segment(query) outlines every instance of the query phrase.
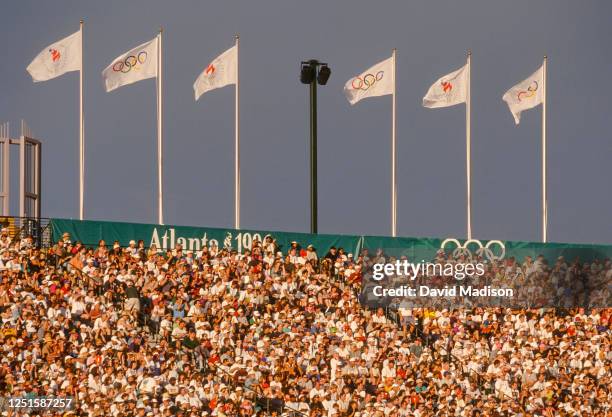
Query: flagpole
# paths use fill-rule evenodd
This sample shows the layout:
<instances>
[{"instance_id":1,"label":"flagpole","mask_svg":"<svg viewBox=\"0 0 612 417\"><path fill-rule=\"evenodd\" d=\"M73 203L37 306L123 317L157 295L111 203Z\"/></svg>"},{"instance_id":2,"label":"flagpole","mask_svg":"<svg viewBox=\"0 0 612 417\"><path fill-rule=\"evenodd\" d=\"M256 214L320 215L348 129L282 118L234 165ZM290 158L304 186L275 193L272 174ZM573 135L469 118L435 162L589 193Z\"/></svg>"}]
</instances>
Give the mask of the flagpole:
<instances>
[{"instance_id":1,"label":"flagpole","mask_svg":"<svg viewBox=\"0 0 612 417\"><path fill-rule=\"evenodd\" d=\"M239 35L235 35L236 59L236 75L235 98L235 229L240 229L240 137L239 114L239 39Z\"/></svg>"},{"instance_id":2,"label":"flagpole","mask_svg":"<svg viewBox=\"0 0 612 417\"><path fill-rule=\"evenodd\" d=\"M81 64L79 74L79 108L80 112L79 123L79 219L84 221L84 179L85 171L84 128L84 118L83 95L83 32L84 20L80 19L80 25L81 43L80 47L81 53Z\"/></svg>"},{"instance_id":3,"label":"flagpole","mask_svg":"<svg viewBox=\"0 0 612 417\"><path fill-rule=\"evenodd\" d=\"M391 232L393 237L396 237L397 233L397 195L396 172L396 47L392 50L393 80L392 107L392 123L391 154L391 210Z\"/></svg>"},{"instance_id":4,"label":"flagpole","mask_svg":"<svg viewBox=\"0 0 612 417\"><path fill-rule=\"evenodd\" d=\"M546 111L547 79L547 56L544 56L543 63L543 89L542 112L542 240L545 244L547 241L547 202L546 179Z\"/></svg>"},{"instance_id":5,"label":"flagpole","mask_svg":"<svg viewBox=\"0 0 612 417\"><path fill-rule=\"evenodd\" d=\"M467 55L467 78L468 82L466 100L466 169L467 191L467 239L472 240L471 215L471 50L468 50Z\"/></svg>"},{"instance_id":6,"label":"flagpole","mask_svg":"<svg viewBox=\"0 0 612 417\"><path fill-rule=\"evenodd\" d=\"M157 79L158 83L157 88L157 101L158 107L157 111L158 133L158 194L158 224L164 224L163 213L163 113L162 66L162 38L163 28L160 28L158 36L158 57L157 66L158 64Z\"/></svg>"}]
</instances>

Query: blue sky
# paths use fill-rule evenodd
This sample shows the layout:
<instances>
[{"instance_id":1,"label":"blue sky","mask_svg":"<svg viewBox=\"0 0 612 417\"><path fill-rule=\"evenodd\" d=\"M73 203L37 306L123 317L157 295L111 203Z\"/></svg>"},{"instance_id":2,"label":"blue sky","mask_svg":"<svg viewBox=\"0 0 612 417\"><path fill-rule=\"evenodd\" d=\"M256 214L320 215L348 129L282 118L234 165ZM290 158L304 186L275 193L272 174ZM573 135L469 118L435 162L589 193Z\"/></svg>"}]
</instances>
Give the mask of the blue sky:
<instances>
[{"instance_id":1,"label":"blue sky","mask_svg":"<svg viewBox=\"0 0 612 417\"><path fill-rule=\"evenodd\" d=\"M11 121L14 134L22 117L43 142L43 217L78 217L78 72L34 85L24 68L45 46L77 30L80 17L85 19L86 217L96 219L152 222L156 220L156 157L155 80L148 80L105 94L100 73L115 56L154 37L161 25L165 30L165 221L172 224L230 227L233 223L233 86L209 93L194 103L192 85L198 74L213 58L232 45L235 32L241 35L242 224L244 228L301 231L309 230L308 125L308 90L298 81L300 60L315 58L329 62L333 73L327 86L319 88L319 230L326 233L388 234L390 229L390 97L370 99L351 107L341 93L345 81L398 49L398 227L400 236L465 237L465 107L432 110L421 107L421 100L429 85L442 75L463 65L467 48L472 50L472 109L473 235L481 239L540 240L541 108L525 112L518 127L501 98L504 91L536 70L548 54L548 159L549 241L612 243L611 207L612 139L609 127L612 59L610 53L612 3L603 1L421 1L289 1L273 0L212 2L194 1L55 1L3 2L0 11L0 121Z\"/></svg>"}]
</instances>

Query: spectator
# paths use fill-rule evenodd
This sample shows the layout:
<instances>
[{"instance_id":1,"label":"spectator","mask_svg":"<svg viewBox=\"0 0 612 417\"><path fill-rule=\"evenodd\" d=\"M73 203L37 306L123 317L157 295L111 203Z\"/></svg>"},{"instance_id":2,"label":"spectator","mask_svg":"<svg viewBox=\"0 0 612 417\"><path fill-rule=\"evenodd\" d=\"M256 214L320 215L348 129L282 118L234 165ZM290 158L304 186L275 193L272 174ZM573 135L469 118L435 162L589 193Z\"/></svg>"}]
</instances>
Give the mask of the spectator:
<instances>
[{"instance_id":1,"label":"spectator","mask_svg":"<svg viewBox=\"0 0 612 417\"><path fill-rule=\"evenodd\" d=\"M125 291L126 297L125 306L125 310L129 312L134 312L138 313L140 310L140 296L139 289L136 287L132 278L127 278Z\"/></svg>"}]
</instances>

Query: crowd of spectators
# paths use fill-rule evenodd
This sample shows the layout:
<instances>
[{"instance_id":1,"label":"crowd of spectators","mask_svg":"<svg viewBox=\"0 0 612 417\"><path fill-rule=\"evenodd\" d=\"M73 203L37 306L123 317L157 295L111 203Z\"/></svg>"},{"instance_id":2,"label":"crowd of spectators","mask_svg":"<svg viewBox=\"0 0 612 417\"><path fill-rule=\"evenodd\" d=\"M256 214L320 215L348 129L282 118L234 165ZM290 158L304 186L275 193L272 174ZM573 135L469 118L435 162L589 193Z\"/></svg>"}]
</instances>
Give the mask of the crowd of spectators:
<instances>
[{"instance_id":1,"label":"crowd of spectators","mask_svg":"<svg viewBox=\"0 0 612 417\"><path fill-rule=\"evenodd\" d=\"M521 263L512 257L506 259L488 255L483 252L475 256L468 250L438 250L434 259L422 264L423 268L414 276L407 277L404 273L394 273L381 280L374 276L373 265L384 266L389 263L406 263L410 261L401 251L395 257L387 255L379 248L374 256L365 256L364 265L362 302L371 308L379 306L432 307L440 310L444 309L484 307L512 307L516 309L528 309L557 307L568 309L573 307L604 308L612 305L612 260L595 258L590 262L581 262L576 258L568 261L563 255L559 255L551 266L543 255L534 256L526 255ZM421 285L438 290L460 286L464 288L492 288L496 290L511 290L512 296L495 296L485 293L481 295L463 295L457 290L454 295L435 297L377 297L374 289L382 283L384 288L399 288L403 286L418 289ZM485 273L481 275L474 272L468 275L463 272L457 277L452 272L454 267L476 266L481 265Z\"/></svg>"},{"instance_id":2,"label":"crowd of spectators","mask_svg":"<svg viewBox=\"0 0 612 417\"><path fill-rule=\"evenodd\" d=\"M49 249L34 248L31 238L15 239L4 229L0 235L0 397L72 397L75 405L71 411L2 410L1 416L58 415L125 417L132 416L184 416L251 417L255 416L360 417L504 416L537 417L611 416L611 309L533 309L475 308L451 309L403 308L394 312L366 309L358 302L362 271L371 261L366 254L352 254L333 248L322 254L306 242L295 242L288 248L279 248L271 236L239 254L230 248L207 247L190 253L179 246L166 252L133 240L127 247L102 241L88 248L65 234ZM597 262L597 273L612 279L610 259ZM524 268L528 260L515 261Z\"/></svg>"}]
</instances>

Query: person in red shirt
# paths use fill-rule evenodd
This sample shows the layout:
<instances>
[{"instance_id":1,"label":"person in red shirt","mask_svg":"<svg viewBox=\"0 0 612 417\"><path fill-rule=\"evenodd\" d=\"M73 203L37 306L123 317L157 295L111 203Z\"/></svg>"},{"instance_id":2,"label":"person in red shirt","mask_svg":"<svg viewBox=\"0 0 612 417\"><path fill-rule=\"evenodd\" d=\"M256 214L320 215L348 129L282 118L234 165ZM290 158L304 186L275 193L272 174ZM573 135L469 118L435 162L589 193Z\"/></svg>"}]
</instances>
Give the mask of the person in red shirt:
<instances>
[{"instance_id":1,"label":"person in red shirt","mask_svg":"<svg viewBox=\"0 0 612 417\"><path fill-rule=\"evenodd\" d=\"M65 280L60 290L63 296L67 296L70 293L71 289L70 282Z\"/></svg>"}]
</instances>

